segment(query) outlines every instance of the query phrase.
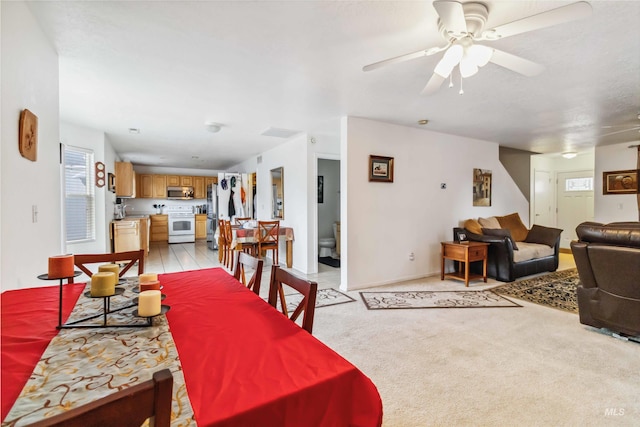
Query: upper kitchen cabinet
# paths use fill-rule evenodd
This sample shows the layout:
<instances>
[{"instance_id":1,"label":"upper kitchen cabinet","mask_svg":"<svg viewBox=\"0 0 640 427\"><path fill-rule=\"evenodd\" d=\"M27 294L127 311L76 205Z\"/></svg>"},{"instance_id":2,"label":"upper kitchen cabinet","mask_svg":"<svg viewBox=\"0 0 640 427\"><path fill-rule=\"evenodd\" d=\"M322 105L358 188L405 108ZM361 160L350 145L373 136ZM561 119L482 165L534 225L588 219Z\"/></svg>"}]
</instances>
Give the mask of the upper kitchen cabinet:
<instances>
[{"instance_id":1,"label":"upper kitchen cabinet","mask_svg":"<svg viewBox=\"0 0 640 427\"><path fill-rule=\"evenodd\" d=\"M217 184L218 180L218 178L216 177L205 177L205 191L208 186L213 184Z\"/></svg>"},{"instance_id":2,"label":"upper kitchen cabinet","mask_svg":"<svg viewBox=\"0 0 640 427\"><path fill-rule=\"evenodd\" d=\"M167 199L167 175L153 175L153 198L163 199Z\"/></svg>"},{"instance_id":3,"label":"upper kitchen cabinet","mask_svg":"<svg viewBox=\"0 0 640 427\"><path fill-rule=\"evenodd\" d=\"M166 177L167 183L166 181L167 186L172 187L176 187L181 186L181 177L177 175L167 175Z\"/></svg>"},{"instance_id":4,"label":"upper kitchen cabinet","mask_svg":"<svg viewBox=\"0 0 640 427\"><path fill-rule=\"evenodd\" d=\"M180 176L180 186L185 186L192 187L194 186L193 177L191 176Z\"/></svg>"},{"instance_id":5,"label":"upper kitchen cabinet","mask_svg":"<svg viewBox=\"0 0 640 427\"><path fill-rule=\"evenodd\" d=\"M201 176L194 176L193 178L194 198L197 199L206 199L205 177Z\"/></svg>"},{"instance_id":6,"label":"upper kitchen cabinet","mask_svg":"<svg viewBox=\"0 0 640 427\"><path fill-rule=\"evenodd\" d=\"M138 174L137 179L138 186L137 195L138 198L153 198L153 175L147 174Z\"/></svg>"},{"instance_id":7,"label":"upper kitchen cabinet","mask_svg":"<svg viewBox=\"0 0 640 427\"><path fill-rule=\"evenodd\" d=\"M116 197L135 197L136 184L135 183L135 173L133 169L133 165L129 162L115 162L115 177Z\"/></svg>"}]
</instances>

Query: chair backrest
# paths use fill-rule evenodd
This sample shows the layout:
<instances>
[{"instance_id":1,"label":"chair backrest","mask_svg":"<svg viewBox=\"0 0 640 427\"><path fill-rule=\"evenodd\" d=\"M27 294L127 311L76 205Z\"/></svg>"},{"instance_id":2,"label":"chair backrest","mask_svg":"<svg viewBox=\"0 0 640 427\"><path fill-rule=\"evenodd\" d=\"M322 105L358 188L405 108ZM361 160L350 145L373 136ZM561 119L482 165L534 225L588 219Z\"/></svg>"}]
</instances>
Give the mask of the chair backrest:
<instances>
[{"instance_id":1,"label":"chair backrest","mask_svg":"<svg viewBox=\"0 0 640 427\"><path fill-rule=\"evenodd\" d=\"M246 223L252 220L251 219L250 217L236 217L235 220L235 224L238 225L242 226Z\"/></svg>"},{"instance_id":2,"label":"chair backrest","mask_svg":"<svg viewBox=\"0 0 640 427\"><path fill-rule=\"evenodd\" d=\"M232 230L233 230L232 225L230 220L225 220L224 223L224 231L226 243L228 246L233 241L233 237Z\"/></svg>"},{"instance_id":3,"label":"chair backrest","mask_svg":"<svg viewBox=\"0 0 640 427\"><path fill-rule=\"evenodd\" d=\"M257 238L260 245L269 244L278 244L279 240L279 233L280 221L258 221L258 234Z\"/></svg>"},{"instance_id":4,"label":"chair backrest","mask_svg":"<svg viewBox=\"0 0 640 427\"><path fill-rule=\"evenodd\" d=\"M277 309L278 295L280 295L282 312L294 322L304 310L302 324L302 328L312 333L317 290L317 283L300 278L277 266L272 266L268 302ZM302 294L303 298L289 317L288 310L284 296L284 292L283 285L287 285Z\"/></svg>"},{"instance_id":5,"label":"chair backrest","mask_svg":"<svg viewBox=\"0 0 640 427\"><path fill-rule=\"evenodd\" d=\"M111 263L128 262L119 272L119 277L122 277L130 268L134 266L137 261L138 265L138 275L144 273L144 248L138 251L134 251L100 254L74 254L74 263L82 272L91 277L94 273L86 266L90 264L107 263ZM73 283L73 278L71 278L68 283Z\"/></svg>"},{"instance_id":6,"label":"chair backrest","mask_svg":"<svg viewBox=\"0 0 640 427\"><path fill-rule=\"evenodd\" d=\"M225 245L227 244L225 234L225 220L221 219L218 219L218 231L220 238L220 240L221 244Z\"/></svg>"},{"instance_id":7,"label":"chair backrest","mask_svg":"<svg viewBox=\"0 0 640 427\"><path fill-rule=\"evenodd\" d=\"M254 257L244 252L239 252L234 273L234 277L258 295L260 290L263 266L264 261ZM255 271L247 284L245 276L245 267L251 268Z\"/></svg>"},{"instance_id":8,"label":"chair backrest","mask_svg":"<svg viewBox=\"0 0 640 427\"><path fill-rule=\"evenodd\" d=\"M144 382L127 388L87 404L58 415L47 418L30 425L34 427L94 427L103 426L138 427L143 424L146 419L150 418L149 426L162 427L169 427L171 422L171 414L173 379L170 369L164 369L153 374L153 379Z\"/></svg>"}]
</instances>

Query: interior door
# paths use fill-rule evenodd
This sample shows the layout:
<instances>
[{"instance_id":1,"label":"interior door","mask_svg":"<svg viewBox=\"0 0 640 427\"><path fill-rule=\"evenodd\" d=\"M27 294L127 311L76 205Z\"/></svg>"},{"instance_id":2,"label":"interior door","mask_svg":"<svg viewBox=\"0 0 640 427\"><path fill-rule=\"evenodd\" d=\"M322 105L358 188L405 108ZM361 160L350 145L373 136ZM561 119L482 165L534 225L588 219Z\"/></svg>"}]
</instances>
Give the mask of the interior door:
<instances>
[{"instance_id":1,"label":"interior door","mask_svg":"<svg viewBox=\"0 0 640 427\"><path fill-rule=\"evenodd\" d=\"M561 236L561 248L570 248L570 242L578 239L575 230L578 225L585 221L593 221L594 213L593 170L584 171L564 172L558 173L557 186L557 193L558 197L557 206L558 211L557 214L558 228L564 229Z\"/></svg>"},{"instance_id":2,"label":"interior door","mask_svg":"<svg viewBox=\"0 0 640 427\"><path fill-rule=\"evenodd\" d=\"M552 197L551 172L547 171L536 170L534 178L534 215L533 224L550 227L555 227L555 222L552 213Z\"/></svg>"}]
</instances>

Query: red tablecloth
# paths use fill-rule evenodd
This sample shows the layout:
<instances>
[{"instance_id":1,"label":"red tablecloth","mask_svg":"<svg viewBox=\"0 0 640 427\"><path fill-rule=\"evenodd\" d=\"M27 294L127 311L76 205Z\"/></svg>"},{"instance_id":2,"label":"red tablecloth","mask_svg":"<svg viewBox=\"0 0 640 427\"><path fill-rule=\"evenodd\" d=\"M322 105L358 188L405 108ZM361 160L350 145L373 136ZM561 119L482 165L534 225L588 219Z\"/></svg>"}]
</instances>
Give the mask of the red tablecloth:
<instances>
[{"instance_id":1,"label":"red tablecloth","mask_svg":"<svg viewBox=\"0 0 640 427\"><path fill-rule=\"evenodd\" d=\"M164 274L159 277L167 298L163 303L171 306L167 319L180 357L188 393L199 426L317 426L321 425L342 426L380 426L382 418L382 404L377 390L371 381L353 365L285 317L223 270L216 268L180 273Z\"/></svg>"},{"instance_id":2,"label":"red tablecloth","mask_svg":"<svg viewBox=\"0 0 640 427\"><path fill-rule=\"evenodd\" d=\"M48 286L44 287L24 289L4 292L0 295L1 305L1 396L1 409L0 420L5 418L50 342L57 334L59 298L59 286ZM63 323L66 321L86 284L64 284L63 289Z\"/></svg>"}]
</instances>

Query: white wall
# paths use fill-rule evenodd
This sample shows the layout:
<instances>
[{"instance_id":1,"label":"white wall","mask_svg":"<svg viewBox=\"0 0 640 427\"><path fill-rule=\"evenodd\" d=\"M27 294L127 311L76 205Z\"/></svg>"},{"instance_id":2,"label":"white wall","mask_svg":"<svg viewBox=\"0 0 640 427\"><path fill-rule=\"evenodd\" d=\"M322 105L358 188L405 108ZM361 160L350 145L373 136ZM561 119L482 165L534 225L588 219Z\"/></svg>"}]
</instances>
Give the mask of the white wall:
<instances>
[{"instance_id":1,"label":"white wall","mask_svg":"<svg viewBox=\"0 0 640 427\"><path fill-rule=\"evenodd\" d=\"M62 253L59 148L59 97L58 58L55 50L38 25L24 2L4 2L0 3L1 13L1 50L2 64L1 87L1 197L2 202L0 284L1 290L50 285L52 283L38 280L36 276L48 271L48 257ZM20 156L18 146L18 128L20 113L26 107L38 117L38 137L37 162L32 162ZM32 222L32 205L38 208L37 222Z\"/></svg>"},{"instance_id":2,"label":"white wall","mask_svg":"<svg viewBox=\"0 0 640 427\"><path fill-rule=\"evenodd\" d=\"M440 241L452 240L452 228L459 225L466 219L518 212L524 222L529 223L528 203L499 161L497 143L466 138L346 116L342 125L341 162L341 232L342 238L341 257L346 268L341 269L341 289L350 290L417 278L440 273ZM492 207L472 207L472 177L474 168L490 169L493 175ZM368 167L370 154L395 157L394 183L368 182ZM415 253L415 261L409 261L409 252ZM440 190L440 183L447 183L447 190Z\"/></svg>"},{"instance_id":3,"label":"white wall","mask_svg":"<svg viewBox=\"0 0 640 427\"><path fill-rule=\"evenodd\" d=\"M66 244L65 252L70 253L97 253L110 252L108 225L107 216L107 198L111 199L106 193L114 194L108 191L108 187L107 184L102 188L95 186L95 211L96 237L93 241L77 243L72 243ZM105 137L103 132L92 129L63 122L60 122L60 141L67 146L86 148L94 152L94 162L104 162L107 174L109 172L113 173L113 163L108 163L105 154ZM111 214L110 221L113 211L111 207Z\"/></svg>"},{"instance_id":4,"label":"white wall","mask_svg":"<svg viewBox=\"0 0 640 427\"><path fill-rule=\"evenodd\" d=\"M595 221L605 223L623 221L639 221L637 195L604 195L602 190L603 186L603 172L622 170L637 169L637 147L629 148L629 146L640 143L639 141L606 146L596 147L594 189L595 187Z\"/></svg>"}]
</instances>

